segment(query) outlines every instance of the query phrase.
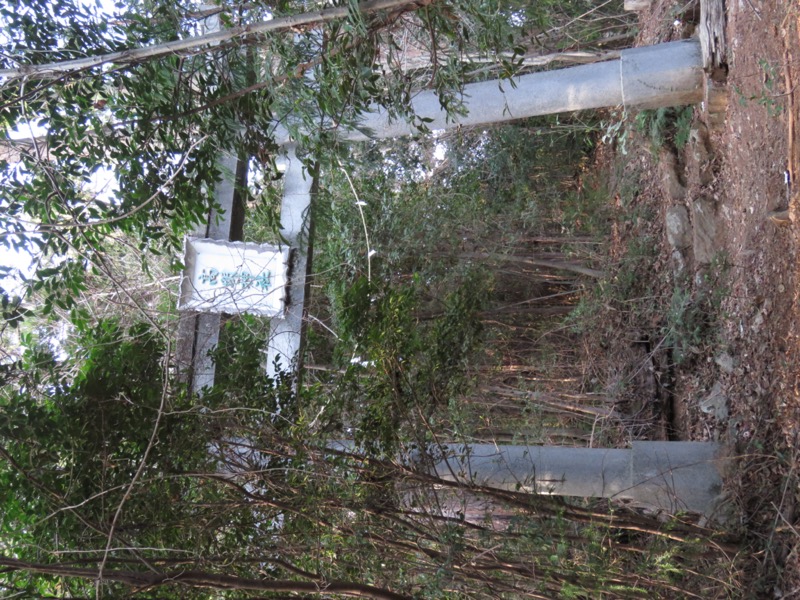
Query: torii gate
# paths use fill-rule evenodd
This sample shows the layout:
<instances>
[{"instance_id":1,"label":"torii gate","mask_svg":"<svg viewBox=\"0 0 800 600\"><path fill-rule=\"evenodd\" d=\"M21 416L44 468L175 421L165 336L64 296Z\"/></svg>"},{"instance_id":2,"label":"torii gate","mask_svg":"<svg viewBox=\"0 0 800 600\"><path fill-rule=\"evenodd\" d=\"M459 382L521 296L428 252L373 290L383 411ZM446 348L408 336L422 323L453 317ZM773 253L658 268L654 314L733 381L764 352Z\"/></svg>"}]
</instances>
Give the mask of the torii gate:
<instances>
[{"instance_id":1,"label":"torii gate","mask_svg":"<svg viewBox=\"0 0 800 600\"><path fill-rule=\"evenodd\" d=\"M621 51L620 59L546 72L534 73L515 78L513 86L508 82L494 80L466 85L463 92L465 115L452 118L442 109L437 96L431 92L421 92L412 101L413 113L426 120L426 125L433 130L446 130L458 127L473 127L536 116L614 106L654 108L698 103L703 99L705 78L700 44L695 39ZM307 249L300 249L293 268L293 278L289 295L292 300L284 319L274 319L267 351L267 368L270 375L276 375L273 367L277 360L284 368L294 365L298 373L302 366L303 300L305 296L305 282L310 254ZM308 239L303 228L311 225L303 220L310 207L313 183L310 176L305 176L286 131L276 131L277 142L285 149L288 167L284 175L284 193L281 211L281 234L293 244L299 238ZM362 119L358 128L341 132L341 139L353 142L413 135L418 132L413 125L405 121L390 120L385 111L377 108Z\"/></svg>"},{"instance_id":2,"label":"torii gate","mask_svg":"<svg viewBox=\"0 0 800 600\"><path fill-rule=\"evenodd\" d=\"M707 43L688 40L622 51L616 60L521 76L513 82L490 81L466 85L463 92L465 115L452 119L442 110L436 94L422 91L411 101L415 114L424 118L431 129L442 130L464 126L478 126L543 115L614 106L654 108L703 102L707 112L719 103L712 95L719 90L703 71L708 53ZM609 449L580 449L580 464L573 464L574 456L552 467L552 453L519 446L498 446L490 454L502 457L482 459L457 480L504 487L545 472L558 482L549 493L611 497L628 497L674 513L676 498L691 498L684 508L709 515L717 506L721 484L719 449L715 443L679 442L638 442L629 450L619 450L610 461ZM271 319L271 333L266 352L266 369L271 376L277 375L275 365L295 376L301 374L305 303L312 254L310 246L300 247L299 239L309 240L310 222L308 217L315 185L312 175L305 171L285 130L274 132L287 162L281 211L281 233L292 248L291 278L287 288L289 301L282 317ZM208 353L218 344L220 314L188 313L181 317L181 348L178 364L189 370L191 391L197 393L214 382L214 365ZM242 187L246 173L246 159L230 156L220 159L225 176L214 192L223 212L211 211L207 226L196 232L197 236L220 240L241 240L241 204L235 189ZM377 109L364 116L358 128L341 132L341 138L348 141L390 138L418 133L410 123L390 120L384 110ZM463 455L472 464L485 448L463 448L433 468L435 473L456 471L452 459L463 465ZM603 485L598 493L592 480L586 480L587 467ZM531 485L530 492L547 493L543 485ZM575 484L581 477L587 484Z\"/></svg>"}]
</instances>

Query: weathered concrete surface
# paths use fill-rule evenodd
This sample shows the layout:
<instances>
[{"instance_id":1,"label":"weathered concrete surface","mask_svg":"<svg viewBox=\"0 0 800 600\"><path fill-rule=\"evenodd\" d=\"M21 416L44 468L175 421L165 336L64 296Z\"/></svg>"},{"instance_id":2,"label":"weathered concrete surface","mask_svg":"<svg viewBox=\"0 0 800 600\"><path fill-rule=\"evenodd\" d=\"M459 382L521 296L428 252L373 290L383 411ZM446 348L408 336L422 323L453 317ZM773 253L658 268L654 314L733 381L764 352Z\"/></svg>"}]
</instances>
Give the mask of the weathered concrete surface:
<instances>
[{"instance_id":1,"label":"weathered concrete surface","mask_svg":"<svg viewBox=\"0 0 800 600\"><path fill-rule=\"evenodd\" d=\"M432 120L425 125L432 130L443 130L459 127L478 126L535 116L614 106L635 106L649 108L697 103L702 100L704 79L700 46L696 40L686 40L621 51L620 59L545 72L532 73L515 78L511 81L489 81L465 85L463 99L467 114L450 118L442 108L438 96L431 91L419 92L412 101L412 109L417 116ZM357 129L340 131L341 139L351 141L389 138L418 134L418 129L403 120L391 120L384 109L377 107L364 116ZM276 141L281 145L290 141L287 132L279 127L276 131Z\"/></svg>"},{"instance_id":2,"label":"weathered concrete surface","mask_svg":"<svg viewBox=\"0 0 800 600\"><path fill-rule=\"evenodd\" d=\"M640 442L633 442L631 449L603 449L536 446L502 446L487 444L464 445L446 444L442 449L445 454L435 452L432 461L418 453L411 458L428 472L444 480L522 492L580 497L590 497L626 500L638 505L675 514L684 510L710 516L717 508L722 488L718 445L714 443L694 442Z\"/></svg>"},{"instance_id":3,"label":"weathered concrete surface","mask_svg":"<svg viewBox=\"0 0 800 600\"><path fill-rule=\"evenodd\" d=\"M313 176L304 170L302 162L297 158L294 146L287 146L285 156L287 166L284 176L284 189L281 210L281 234L293 250L292 254L287 299L287 307L283 318L272 318L271 323L270 335L266 352L266 364L267 374L271 377L276 377L279 371L299 373L304 322L305 298L308 289L312 250L310 245L312 228L310 216L311 201L313 193ZM276 370L276 361L280 368Z\"/></svg>"},{"instance_id":4,"label":"weathered concrete surface","mask_svg":"<svg viewBox=\"0 0 800 600\"><path fill-rule=\"evenodd\" d=\"M201 313L193 311L186 311L181 313L178 329L178 343L177 360L179 372L183 373L192 393L200 393L203 388L212 386L214 382L215 366L211 354L218 344L221 321L221 314ZM246 174L246 162L231 154L224 154L220 157L219 166L222 172L222 180L215 186L214 197L219 207L212 209L209 213L207 221L196 228L193 234L199 237L221 240L227 240L238 237L237 230L241 229L241 218L237 187L241 185Z\"/></svg>"},{"instance_id":5,"label":"weathered concrete surface","mask_svg":"<svg viewBox=\"0 0 800 600\"><path fill-rule=\"evenodd\" d=\"M720 447L713 442L663 442L640 441L632 443L632 488L625 493L635 503L649 505L662 509L671 514L688 511L708 516L718 513L722 496L722 477L723 463Z\"/></svg>"}]
</instances>

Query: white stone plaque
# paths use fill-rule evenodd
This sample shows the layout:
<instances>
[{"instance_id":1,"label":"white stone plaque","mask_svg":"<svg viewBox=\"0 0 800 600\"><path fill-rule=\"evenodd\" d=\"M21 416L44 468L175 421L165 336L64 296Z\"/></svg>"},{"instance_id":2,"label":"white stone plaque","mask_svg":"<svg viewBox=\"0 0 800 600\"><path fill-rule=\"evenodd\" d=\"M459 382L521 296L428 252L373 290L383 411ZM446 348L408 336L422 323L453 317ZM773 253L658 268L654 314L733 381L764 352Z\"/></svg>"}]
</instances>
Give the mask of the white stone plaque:
<instances>
[{"instance_id":1,"label":"white stone plaque","mask_svg":"<svg viewBox=\"0 0 800 600\"><path fill-rule=\"evenodd\" d=\"M222 241L190 237L186 239L184 263L185 267L181 283L179 309L216 313L247 313L268 316L282 316L285 307L289 260L289 248L282 249L272 245Z\"/></svg>"}]
</instances>

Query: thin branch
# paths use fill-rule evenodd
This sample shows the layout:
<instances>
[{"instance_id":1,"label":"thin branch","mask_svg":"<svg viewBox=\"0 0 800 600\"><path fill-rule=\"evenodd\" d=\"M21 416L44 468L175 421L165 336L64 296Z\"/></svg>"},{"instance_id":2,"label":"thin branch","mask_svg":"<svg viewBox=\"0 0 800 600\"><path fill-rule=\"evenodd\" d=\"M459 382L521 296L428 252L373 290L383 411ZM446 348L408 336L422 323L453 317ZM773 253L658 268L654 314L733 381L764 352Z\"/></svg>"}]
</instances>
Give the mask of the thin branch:
<instances>
[{"instance_id":1,"label":"thin branch","mask_svg":"<svg viewBox=\"0 0 800 600\"><path fill-rule=\"evenodd\" d=\"M180 55L193 50L202 49L209 50L221 43L271 32L292 30L347 17L351 8L346 5L328 9L309 12L231 28L185 39L79 59L35 65L26 65L15 68L0 69L0 78L13 79L24 77L38 79L58 77L65 73L75 73L111 63L120 64L132 64L143 60L172 55ZM406 6L412 9L429 4L432 0L421 0L412 4L406 0L368 0L358 5L360 13L369 13Z\"/></svg>"},{"instance_id":2,"label":"thin branch","mask_svg":"<svg viewBox=\"0 0 800 600\"><path fill-rule=\"evenodd\" d=\"M371 258L373 254L370 244L369 235L367 225L362 207L365 203L360 199L350 176L340 162L340 168L347 180L355 198L355 204L359 212L361 219L365 235L365 240L367 252L367 280L371 282Z\"/></svg>"},{"instance_id":3,"label":"thin branch","mask_svg":"<svg viewBox=\"0 0 800 600\"><path fill-rule=\"evenodd\" d=\"M178 164L170 175L149 198L126 213L112 217L95 221L85 222L77 221L73 214L73 220L69 221L61 221L50 223L42 223L15 217L11 217L14 221L23 225L31 225L36 227L40 231L46 231L53 230L57 228L68 228L72 227L81 228L89 228L114 223L125 219L140 211L158 198L183 170L185 164L192 150L209 138L206 135L193 142L182 156ZM42 159L36 158L43 165L47 164L46 159Z\"/></svg>"},{"instance_id":4,"label":"thin branch","mask_svg":"<svg viewBox=\"0 0 800 600\"><path fill-rule=\"evenodd\" d=\"M137 470L117 507L108 532L107 541L102 560L99 566L97 574L96 592L97 598L101 597L101 583L103 579L103 571L112 545L114 533L116 526L124 505L130 496L137 481L143 472L145 467L150 453L155 444L162 417L165 409L168 395L169 369L165 368L163 372L162 392L160 404L149 440ZM165 355L170 357L170 341L167 337L167 346Z\"/></svg>"},{"instance_id":5,"label":"thin branch","mask_svg":"<svg viewBox=\"0 0 800 600\"><path fill-rule=\"evenodd\" d=\"M105 579L138 588L153 588L168 585L180 585L188 587L218 590L248 590L262 592L295 592L329 597L333 594L378 600L413 600L408 596L370 585L344 581L311 582L248 578L202 571L182 570L164 573L151 573L136 571L106 570L104 575ZM0 567L6 567L2 571L11 572L18 571L64 577L72 577L86 579L98 579L101 575L98 569L73 567L58 563L47 564L28 562L0 555Z\"/></svg>"}]
</instances>

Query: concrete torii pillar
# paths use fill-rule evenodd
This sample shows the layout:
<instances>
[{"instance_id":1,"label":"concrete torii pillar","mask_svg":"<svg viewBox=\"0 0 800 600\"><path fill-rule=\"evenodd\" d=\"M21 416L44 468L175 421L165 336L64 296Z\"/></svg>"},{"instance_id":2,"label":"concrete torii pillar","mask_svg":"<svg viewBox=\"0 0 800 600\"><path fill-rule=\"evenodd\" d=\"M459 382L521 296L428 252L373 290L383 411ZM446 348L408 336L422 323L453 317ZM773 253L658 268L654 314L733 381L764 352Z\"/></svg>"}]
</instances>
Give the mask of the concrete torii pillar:
<instances>
[{"instance_id":1,"label":"concrete torii pillar","mask_svg":"<svg viewBox=\"0 0 800 600\"><path fill-rule=\"evenodd\" d=\"M412 100L412 110L417 116L431 121L424 123L430 130L444 130L460 127L480 126L530 117L608 107L626 107L655 108L697 103L703 101L704 72L700 41L689 39L620 51L618 59L550 71L532 73L507 80L494 80L464 85L462 98L467 114L451 116L442 108L438 96L432 91L419 92ZM404 120L390 119L385 109L376 106L361 118L357 128L339 131L341 140L354 141L389 138L419 134L418 128ZM274 133L279 146L290 142L288 132L279 126Z\"/></svg>"},{"instance_id":2,"label":"concrete torii pillar","mask_svg":"<svg viewBox=\"0 0 800 600\"><path fill-rule=\"evenodd\" d=\"M478 444L443 444L427 454L416 451L410 454L411 465L420 465L421 470L442 480L519 492L587 498L603 498L625 500L638 506L661 510L673 515L686 510L711 517L721 500L724 461L719 444L708 442L680 442L634 441L628 449Z\"/></svg>"},{"instance_id":3,"label":"concrete torii pillar","mask_svg":"<svg viewBox=\"0 0 800 600\"><path fill-rule=\"evenodd\" d=\"M290 278L286 308L283 318L271 318L270 333L266 353L266 369L269 376L275 378L279 371L299 374L302 354L301 350L304 333L305 300L309 285L313 245L312 236L313 232L310 209L315 186L312 173L307 172L297 155L295 144L285 145L283 158L286 168L283 176L284 186L281 208L281 235L292 247Z\"/></svg>"},{"instance_id":4,"label":"concrete torii pillar","mask_svg":"<svg viewBox=\"0 0 800 600\"><path fill-rule=\"evenodd\" d=\"M424 451L413 449L397 457L397 462L413 470L442 481L462 484L468 488L479 487L522 493L587 498L602 498L626 501L640 507L662 511L672 515L687 511L710 517L716 516L723 499L722 480L727 463L720 445L714 442L695 442L633 441L630 448L597 448L527 445L465 444L450 443L434 444ZM352 440L337 440L327 443L332 451L358 455L362 451Z\"/></svg>"},{"instance_id":5,"label":"concrete torii pillar","mask_svg":"<svg viewBox=\"0 0 800 600\"><path fill-rule=\"evenodd\" d=\"M616 60L524 75L505 82L489 81L465 85L464 100L468 114L451 119L441 107L438 97L432 93L421 93L412 100L413 111L417 116L432 120L424 124L431 130L449 129L458 126L478 126L529 117L616 106L626 107L654 108L696 103L702 101L704 77L700 44L694 39L623 50ZM416 128L404 121L390 121L385 110L377 110L362 120L357 131L347 131L343 137L348 140L357 141L372 138L388 138L418 133Z\"/></svg>"}]
</instances>

